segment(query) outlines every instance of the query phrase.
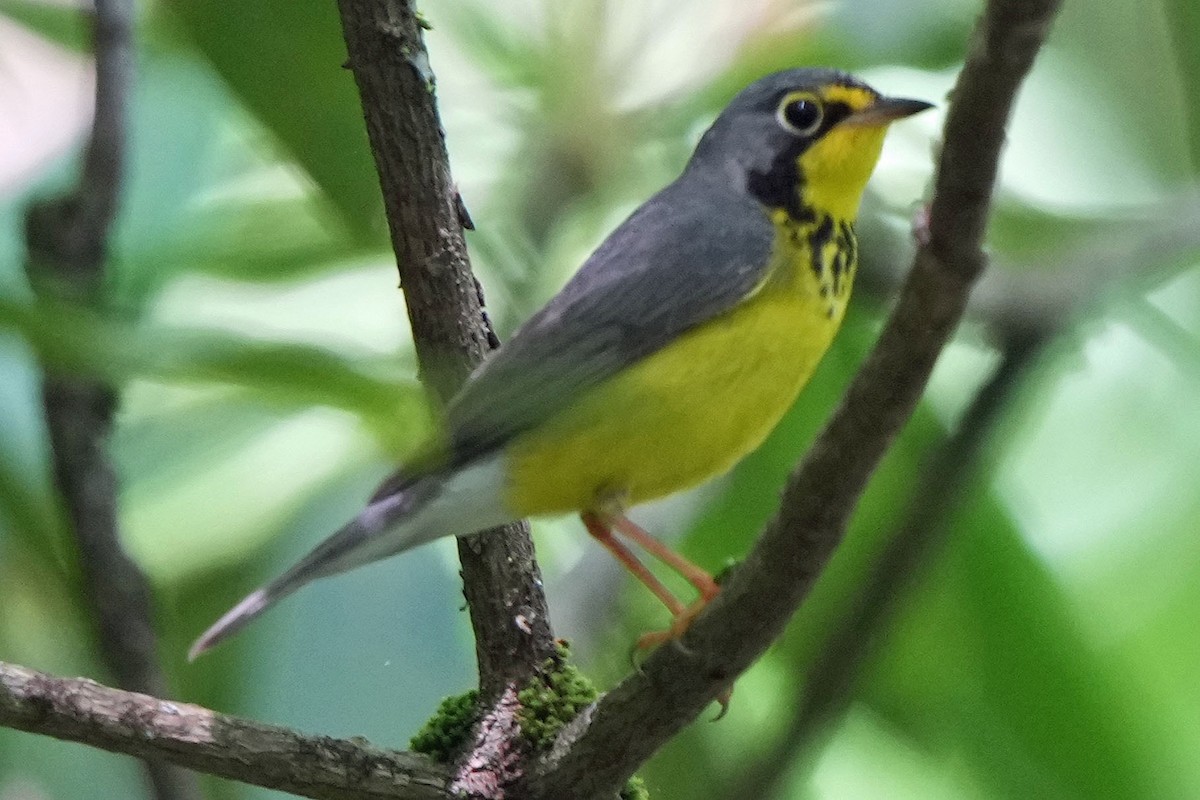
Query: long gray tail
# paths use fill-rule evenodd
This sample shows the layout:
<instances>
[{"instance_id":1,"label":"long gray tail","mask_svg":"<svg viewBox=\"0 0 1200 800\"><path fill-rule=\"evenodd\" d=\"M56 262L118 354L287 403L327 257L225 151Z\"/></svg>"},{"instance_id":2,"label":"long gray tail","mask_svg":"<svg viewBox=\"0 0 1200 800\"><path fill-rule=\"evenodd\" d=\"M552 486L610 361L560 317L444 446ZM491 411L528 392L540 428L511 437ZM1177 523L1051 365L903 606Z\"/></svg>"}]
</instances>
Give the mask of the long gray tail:
<instances>
[{"instance_id":1,"label":"long gray tail","mask_svg":"<svg viewBox=\"0 0 1200 800\"><path fill-rule=\"evenodd\" d=\"M189 661L193 660L243 628L280 600L308 583L402 551L425 541L418 530L406 531L404 522L421 508L429 494L418 484L382 497L369 504L360 514L320 544L288 571L267 585L251 593L220 618L195 641L188 654Z\"/></svg>"}]
</instances>

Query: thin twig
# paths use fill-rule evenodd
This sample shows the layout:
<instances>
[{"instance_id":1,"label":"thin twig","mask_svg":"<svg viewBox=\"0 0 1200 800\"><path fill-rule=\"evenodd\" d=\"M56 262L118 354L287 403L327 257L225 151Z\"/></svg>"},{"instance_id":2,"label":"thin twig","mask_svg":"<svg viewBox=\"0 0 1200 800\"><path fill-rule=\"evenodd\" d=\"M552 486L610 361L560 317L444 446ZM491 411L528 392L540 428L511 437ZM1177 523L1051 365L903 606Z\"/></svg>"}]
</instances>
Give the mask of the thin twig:
<instances>
[{"instance_id":1,"label":"thin twig","mask_svg":"<svg viewBox=\"0 0 1200 800\"><path fill-rule=\"evenodd\" d=\"M89 680L61 678L0 662L0 725L144 758L151 757L217 776L320 800L447 800L448 772L422 756L376 749L361 739L344 740L301 734L289 729L223 715L195 705L166 701L141 694L109 688Z\"/></svg>"},{"instance_id":2,"label":"thin twig","mask_svg":"<svg viewBox=\"0 0 1200 800\"><path fill-rule=\"evenodd\" d=\"M678 645L660 648L632 675L570 725L523 786L523 797L568 800L611 796L635 770L758 658L778 636L816 581L843 535L849 516L878 462L915 407L937 356L962 316L970 289L985 265L981 246L1006 125L1018 87L1031 66L1060 3L1055 0L991 0L978 27L949 110L929 224L929 243L920 248L898 305L838 410L785 490L783 507L742 565L730 577L721 594L695 622Z\"/></svg>"},{"instance_id":3,"label":"thin twig","mask_svg":"<svg viewBox=\"0 0 1200 800\"><path fill-rule=\"evenodd\" d=\"M121 547L117 517L115 472L106 450L117 401L115 389L99 380L58 374L49 367L43 385L43 400L53 454L55 481L66 506L78 548L86 599L96 616L100 648L107 666L121 687L166 697L167 685L158 663L148 581ZM26 226L30 279L44 292L59 292L94 306L102 302L109 234L118 210L124 174L128 110L133 72L133 0L97 0L93 19L96 78L94 119L77 187L65 196L33 204L27 215ZM147 761L147 773L158 800L186 800L200 796L194 777L159 762Z\"/></svg>"}]
</instances>

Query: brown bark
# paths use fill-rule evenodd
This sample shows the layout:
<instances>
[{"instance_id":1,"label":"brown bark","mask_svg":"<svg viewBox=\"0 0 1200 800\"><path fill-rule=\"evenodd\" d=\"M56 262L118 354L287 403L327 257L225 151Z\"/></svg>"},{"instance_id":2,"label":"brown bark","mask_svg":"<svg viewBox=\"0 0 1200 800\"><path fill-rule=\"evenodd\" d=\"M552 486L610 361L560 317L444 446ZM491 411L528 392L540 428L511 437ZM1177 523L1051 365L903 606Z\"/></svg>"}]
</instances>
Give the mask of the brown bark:
<instances>
[{"instance_id":1,"label":"brown bark","mask_svg":"<svg viewBox=\"0 0 1200 800\"><path fill-rule=\"evenodd\" d=\"M422 29L411 4L397 0L340 0L339 4L351 70L359 87L368 133L383 192L388 223L424 380L444 402L497 342L486 317L479 287L470 269L462 233L464 214L450 175L444 137L435 104L434 79L423 42ZM508 686L524 683L553 652L554 645L547 606L527 524L515 524L458 541L464 588L475 633L481 695L489 702L497 700Z\"/></svg>"},{"instance_id":2,"label":"brown bark","mask_svg":"<svg viewBox=\"0 0 1200 800\"><path fill-rule=\"evenodd\" d=\"M0 662L0 725L145 758L159 759L220 777L324 800L370 800L375 797L396 800L446 800L448 777L445 771L422 756L378 750L364 741L305 735L285 728L223 715L201 707L105 687L89 680L60 678Z\"/></svg>"}]
</instances>

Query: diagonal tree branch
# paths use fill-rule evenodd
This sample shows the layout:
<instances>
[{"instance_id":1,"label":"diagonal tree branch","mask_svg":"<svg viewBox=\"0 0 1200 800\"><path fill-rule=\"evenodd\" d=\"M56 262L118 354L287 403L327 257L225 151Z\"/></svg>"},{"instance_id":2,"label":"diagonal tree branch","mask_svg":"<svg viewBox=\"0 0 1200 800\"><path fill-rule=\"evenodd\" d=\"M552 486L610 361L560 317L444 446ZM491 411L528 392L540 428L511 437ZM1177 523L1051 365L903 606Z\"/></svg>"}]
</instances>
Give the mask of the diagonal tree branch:
<instances>
[{"instance_id":1,"label":"diagonal tree branch","mask_svg":"<svg viewBox=\"0 0 1200 800\"><path fill-rule=\"evenodd\" d=\"M323 736L308 736L285 728L219 714L204 708L105 687L89 680L60 678L0 662L0 725L144 758L153 757L217 776L320 800L446 800L449 773L422 756L379 750L360 740L341 740Z\"/></svg>"},{"instance_id":2,"label":"diagonal tree branch","mask_svg":"<svg viewBox=\"0 0 1200 800\"><path fill-rule=\"evenodd\" d=\"M879 634L892 622L898 603L917 582L923 569L941 552L947 541L946 519L955 511L966 481L980 468L982 448L1014 392L1046 346L1095 298L1121 278L1155 286L1174 274L1170 265L1177 254L1200 247L1200 232L1192 221L1197 214L1174 214L1179 208L1196 209L1197 199L1191 191L1163 204L1172 214L1150 214L1151 222L1138 220L1138 230L1120 230L1116 236L1092 240L1051 269L1032 270L1014 266L1006 275L991 269L977 285L966 312L980 320L1000 346L1001 362L974 398L951 436L934 451L911 493L909 507L865 573L861 591L852 599L825 641L814 648L816 659L808 666L791 717L780 739L730 780L720 797L773 797L797 760L811 754L825 733L844 715ZM877 264L872 290L882 296L890 276L887 265ZM1150 271L1130 276L1129 264L1140 263L1154 266Z\"/></svg>"},{"instance_id":3,"label":"diagonal tree branch","mask_svg":"<svg viewBox=\"0 0 1200 800\"><path fill-rule=\"evenodd\" d=\"M775 797L797 756L804 753L845 713L878 632L890 622L899 600L917 580L927 562L940 551L948 536L946 520L956 509L965 487L978 471L984 446L1020 382L1050 337L1052 328L1047 327L1032 333L1017 332L1003 345L1001 362L975 396L951 437L938 446L910 494L909 505L887 544L868 569L862 591L855 596L827 639L816 650L817 658L808 670L791 720L778 742L729 783L721 798Z\"/></svg>"},{"instance_id":4,"label":"diagonal tree branch","mask_svg":"<svg viewBox=\"0 0 1200 800\"><path fill-rule=\"evenodd\" d=\"M117 517L115 472L106 450L117 401L115 389L103 382L83 377L59 375L49 368L43 383L43 401L52 448L55 482L67 509L79 553L85 596L95 615L103 659L119 684L128 689L166 697L168 688L158 662L149 583L120 544ZM96 78L94 119L77 187L67 195L33 204L26 215L26 235L30 281L43 292L57 292L94 305L102 301L110 229L117 214L124 173L128 110L133 71L133 0L96 0L93 19ZM183 800L200 797L194 777L162 763L147 761L147 774L159 800Z\"/></svg>"},{"instance_id":5,"label":"diagonal tree branch","mask_svg":"<svg viewBox=\"0 0 1200 800\"><path fill-rule=\"evenodd\" d=\"M981 247L1006 125L1018 87L1029 70L1059 5L1058 0L991 0L979 24L949 110L930 217L929 240L918 251L900 301L842 403L785 490L783 507L742 565L734 571L718 599L694 623L678 646L661 648L647 660L642 671L628 678L570 725L527 780L525 797L563 800L610 796L645 761L768 648L804 599L843 536L851 511L883 454L912 412L936 359L962 315L970 288L985 266Z\"/></svg>"}]
</instances>

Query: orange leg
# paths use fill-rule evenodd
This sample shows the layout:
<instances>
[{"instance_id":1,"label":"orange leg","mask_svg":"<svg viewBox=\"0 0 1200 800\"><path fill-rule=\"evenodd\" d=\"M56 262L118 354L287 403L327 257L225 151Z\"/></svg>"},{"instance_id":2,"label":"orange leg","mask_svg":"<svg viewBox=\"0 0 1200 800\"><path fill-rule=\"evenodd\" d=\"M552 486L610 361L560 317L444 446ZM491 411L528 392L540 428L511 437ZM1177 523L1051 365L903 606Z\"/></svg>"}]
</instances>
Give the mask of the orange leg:
<instances>
[{"instance_id":1,"label":"orange leg","mask_svg":"<svg viewBox=\"0 0 1200 800\"><path fill-rule=\"evenodd\" d=\"M709 602L720 593L720 587L709 573L653 537L622 513L611 521L617 532L636 543L652 555L675 570L699 591L703 602Z\"/></svg>"},{"instance_id":2,"label":"orange leg","mask_svg":"<svg viewBox=\"0 0 1200 800\"><path fill-rule=\"evenodd\" d=\"M665 604L672 613L672 624L667 630L645 634L637 640L636 648L644 650L682 636L698 613L720 592L720 587L708 572L660 542L623 514L601 516L593 512L585 512L582 517L590 533L596 538ZM636 557L632 552L613 537L612 530L633 541L655 557L675 570L697 589L701 596L694 604L685 607L670 592Z\"/></svg>"},{"instance_id":3,"label":"orange leg","mask_svg":"<svg viewBox=\"0 0 1200 800\"><path fill-rule=\"evenodd\" d=\"M666 605L672 616L677 618L686 612L686 607L650 571L628 548L614 537L610 525L598 515L592 512L582 512L581 518L590 535L602 545L632 574Z\"/></svg>"},{"instance_id":4,"label":"orange leg","mask_svg":"<svg viewBox=\"0 0 1200 800\"><path fill-rule=\"evenodd\" d=\"M672 614L672 623L667 630L642 634L635 644L635 650L646 650L682 636L696 616L720 591L720 587L708 572L660 542L623 514L602 516L594 512L584 512L580 516L588 531L665 604ZM613 527L621 535L635 542L652 555L675 570L697 589L702 597L686 608L637 558L632 552L613 536ZM716 696L721 709L716 719L721 719L728 711L732 690L731 686Z\"/></svg>"}]
</instances>

